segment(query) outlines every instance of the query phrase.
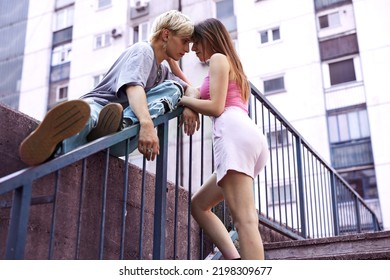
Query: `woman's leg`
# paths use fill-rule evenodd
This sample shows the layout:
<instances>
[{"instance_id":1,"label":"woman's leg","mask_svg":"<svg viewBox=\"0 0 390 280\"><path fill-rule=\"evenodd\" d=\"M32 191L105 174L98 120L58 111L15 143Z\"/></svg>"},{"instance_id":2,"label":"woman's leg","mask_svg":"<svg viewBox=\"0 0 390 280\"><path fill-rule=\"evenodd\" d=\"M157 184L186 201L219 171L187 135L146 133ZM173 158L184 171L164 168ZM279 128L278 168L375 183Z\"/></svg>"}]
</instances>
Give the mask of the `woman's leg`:
<instances>
[{"instance_id":1,"label":"woman's leg","mask_svg":"<svg viewBox=\"0 0 390 280\"><path fill-rule=\"evenodd\" d=\"M216 176L214 173L192 198L191 205L191 214L197 222L221 252L225 259L231 259L238 258L239 254L233 243L229 234L226 228L219 218L210 210L224 199L221 188L216 185Z\"/></svg>"},{"instance_id":2,"label":"woman's leg","mask_svg":"<svg viewBox=\"0 0 390 280\"><path fill-rule=\"evenodd\" d=\"M245 174L233 171L229 171L219 183L223 192L224 198L227 203L233 219L236 228L238 232L240 248L240 254L242 259L264 259L264 252L262 240L258 228L258 217L254 203L253 184L253 179Z\"/></svg>"}]
</instances>

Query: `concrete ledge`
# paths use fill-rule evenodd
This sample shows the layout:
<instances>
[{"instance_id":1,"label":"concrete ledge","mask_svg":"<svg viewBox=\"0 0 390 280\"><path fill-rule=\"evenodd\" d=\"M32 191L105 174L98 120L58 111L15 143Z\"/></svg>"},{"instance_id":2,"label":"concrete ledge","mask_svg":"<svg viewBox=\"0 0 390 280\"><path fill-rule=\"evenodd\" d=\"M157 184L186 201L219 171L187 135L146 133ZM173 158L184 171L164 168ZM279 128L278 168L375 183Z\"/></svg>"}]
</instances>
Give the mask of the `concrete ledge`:
<instances>
[{"instance_id":1,"label":"concrete ledge","mask_svg":"<svg viewBox=\"0 0 390 280\"><path fill-rule=\"evenodd\" d=\"M390 258L390 231L382 231L384 232L370 233L366 233L334 237L305 240L280 242L265 244L266 259L346 259L385 259Z\"/></svg>"},{"instance_id":2,"label":"concrete ledge","mask_svg":"<svg viewBox=\"0 0 390 280\"><path fill-rule=\"evenodd\" d=\"M153 244L154 200L155 179L153 174L146 174L144 221L142 225L140 220L141 210L141 192L142 170L132 165L125 165L123 160L113 157L109 161L104 223L102 221L104 168L105 164L105 153L99 153L88 158L86 164L85 188L81 190L82 173L83 167L81 162L74 163L59 172L59 186L55 203L55 213L53 207L56 177L53 173L33 183L33 198L44 198L51 203L33 204L30 209L30 213L25 253L25 259L47 259L50 253L52 259L98 259L100 242L102 239L103 259L120 259L120 254L122 214L124 205L124 170L128 169L129 179L126 206L124 252L124 259L138 259L140 254L144 259L151 259ZM187 259L187 244L191 242L191 258L198 259L200 255L199 227L192 219L190 223L191 241L187 239L188 212L188 192L182 188L177 191L178 198L177 252L174 256L174 216L176 191L174 185L168 181L165 244L166 259ZM2 161L0 168L1 177L27 167L20 159L18 155L18 147L25 137L38 125L38 121L12 109L0 104L0 154ZM10 214L10 208L1 208L0 213L0 259L4 259ZM3 205L10 205L12 201L12 193L0 196ZM139 252L141 228L142 228L143 250ZM54 214L56 221L53 229L51 222ZM50 235L54 236L52 245L50 243ZM100 232L104 225L104 235Z\"/></svg>"}]
</instances>

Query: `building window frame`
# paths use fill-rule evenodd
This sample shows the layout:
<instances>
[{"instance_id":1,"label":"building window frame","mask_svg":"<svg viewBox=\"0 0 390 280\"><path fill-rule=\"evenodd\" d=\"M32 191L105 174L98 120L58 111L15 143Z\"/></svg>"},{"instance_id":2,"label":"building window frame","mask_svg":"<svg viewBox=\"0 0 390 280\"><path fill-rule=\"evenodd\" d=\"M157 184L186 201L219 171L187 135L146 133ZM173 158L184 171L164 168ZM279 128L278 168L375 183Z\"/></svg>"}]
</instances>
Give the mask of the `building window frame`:
<instances>
[{"instance_id":1,"label":"building window frame","mask_svg":"<svg viewBox=\"0 0 390 280\"><path fill-rule=\"evenodd\" d=\"M94 40L94 49L100 49L111 45L112 43L112 38L111 31L108 31L97 35L95 35Z\"/></svg>"},{"instance_id":2,"label":"building window frame","mask_svg":"<svg viewBox=\"0 0 390 280\"><path fill-rule=\"evenodd\" d=\"M71 43L67 43L67 44L60 45L53 48L52 52L52 56L51 65L52 66L60 65L71 61L72 45Z\"/></svg>"},{"instance_id":3,"label":"building window frame","mask_svg":"<svg viewBox=\"0 0 390 280\"><path fill-rule=\"evenodd\" d=\"M344 108L343 110L336 110L332 112L328 112L328 116L327 117L328 121L329 139L330 143L336 143L352 141L365 138L370 137L370 130L367 110L365 106L356 106L348 108Z\"/></svg>"},{"instance_id":4,"label":"building window frame","mask_svg":"<svg viewBox=\"0 0 390 280\"><path fill-rule=\"evenodd\" d=\"M258 33L260 37L260 45L264 45L269 44L275 42L281 41L281 36L280 27L278 26L279 27L275 27L263 30L258 31Z\"/></svg>"},{"instance_id":5,"label":"building window frame","mask_svg":"<svg viewBox=\"0 0 390 280\"><path fill-rule=\"evenodd\" d=\"M318 17L318 23L319 29L323 30L324 29L330 29L334 28L339 27L341 26L341 22L340 15L339 11L334 11L336 12L331 12L326 14L320 15Z\"/></svg>"},{"instance_id":6,"label":"building window frame","mask_svg":"<svg viewBox=\"0 0 390 280\"><path fill-rule=\"evenodd\" d=\"M289 140L288 131L286 128L280 128L282 129L272 130L274 131L267 132L267 135L268 147L273 149L276 148L280 148L285 147L283 148L290 146L292 141Z\"/></svg>"},{"instance_id":7,"label":"building window frame","mask_svg":"<svg viewBox=\"0 0 390 280\"><path fill-rule=\"evenodd\" d=\"M278 76L274 76L276 77L262 79L263 89L264 96L265 95L269 95L286 91L285 86L285 82L284 75L280 75Z\"/></svg>"},{"instance_id":8,"label":"building window frame","mask_svg":"<svg viewBox=\"0 0 390 280\"><path fill-rule=\"evenodd\" d=\"M74 5L73 5L57 10L55 14L54 28L53 29L54 32L60 30L73 26L74 20Z\"/></svg>"},{"instance_id":9,"label":"building window frame","mask_svg":"<svg viewBox=\"0 0 390 280\"><path fill-rule=\"evenodd\" d=\"M60 102L63 101L68 100L68 84L63 85L59 86L58 86L56 90L56 102Z\"/></svg>"},{"instance_id":10,"label":"building window frame","mask_svg":"<svg viewBox=\"0 0 390 280\"><path fill-rule=\"evenodd\" d=\"M138 42L144 42L149 40L150 33L149 32L149 25L150 25L148 21L144 21L146 22L142 22L137 25L133 26L130 30L131 30L131 32L130 36L131 40L130 44L134 44Z\"/></svg>"},{"instance_id":11,"label":"building window frame","mask_svg":"<svg viewBox=\"0 0 390 280\"><path fill-rule=\"evenodd\" d=\"M342 84L353 82L356 82L357 80L356 70L354 58L344 58L344 59L331 62L328 62L329 76L330 85L332 86L336 86Z\"/></svg>"},{"instance_id":12,"label":"building window frame","mask_svg":"<svg viewBox=\"0 0 390 280\"><path fill-rule=\"evenodd\" d=\"M103 79L105 75L105 73L99 73L101 74L94 75L93 78L93 88L95 88Z\"/></svg>"},{"instance_id":13,"label":"building window frame","mask_svg":"<svg viewBox=\"0 0 390 280\"><path fill-rule=\"evenodd\" d=\"M96 3L97 10L105 9L111 7L112 5L112 0L97 0Z\"/></svg>"},{"instance_id":14,"label":"building window frame","mask_svg":"<svg viewBox=\"0 0 390 280\"><path fill-rule=\"evenodd\" d=\"M270 184L268 188L268 206L290 204L295 202L295 189L293 183L281 183L277 184L279 183Z\"/></svg>"},{"instance_id":15,"label":"building window frame","mask_svg":"<svg viewBox=\"0 0 390 280\"><path fill-rule=\"evenodd\" d=\"M332 111L327 114L328 129L332 166L338 169L349 168L359 166L364 166L373 164L373 158L371 142L371 137L367 109L365 105L361 105Z\"/></svg>"}]
</instances>

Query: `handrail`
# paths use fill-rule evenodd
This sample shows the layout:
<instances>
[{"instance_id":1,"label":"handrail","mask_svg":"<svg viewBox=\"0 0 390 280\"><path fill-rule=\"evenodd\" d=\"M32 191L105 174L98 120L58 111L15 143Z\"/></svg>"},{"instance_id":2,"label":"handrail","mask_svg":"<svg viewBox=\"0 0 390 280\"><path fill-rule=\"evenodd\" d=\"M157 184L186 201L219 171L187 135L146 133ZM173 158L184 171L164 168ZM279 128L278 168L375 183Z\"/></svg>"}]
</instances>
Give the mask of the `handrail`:
<instances>
[{"instance_id":1,"label":"handrail","mask_svg":"<svg viewBox=\"0 0 390 280\"><path fill-rule=\"evenodd\" d=\"M290 196L290 202L272 201L276 196L272 193L271 203L278 203L278 209L266 207L261 202L259 198L260 219L267 226L273 224L278 231L295 239L306 238L326 237L340 234L340 228L343 233L364 231L363 226L367 226L374 231L382 229L376 215L358 194L349 185L310 145L277 109L273 106L255 86L251 84L252 99L250 109L250 115L258 124L266 135L270 145L270 159L264 171L264 180L258 180L258 186L263 183L267 189L270 184L277 187L278 198ZM268 192L258 188L257 192L266 196L270 196ZM292 193L294 188L284 189L283 188L291 184L298 193ZM272 135L277 135L276 141L272 142ZM354 201L355 206L348 205L349 201ZM323 216L324 212L328 216ZM332 228L328 224L333 224ZM261 113L261 117L257 116ZM353 213L354 217L350 217Z\"/></svg>"},{"instance_id":2,"label":"handrail","mask_svg":"<svg viewBox=\"0 0 390 280\"><path fill-rule=\"evenodd\" d=\"M270 102L251 84L250 115L266 135L269 142L270 158L265 168L255 180L254 187L260 223L292 239L318 238L358 232L382 230L376 215L363 200L348 184L309 144ZM55 220L60 170L82 160L82 170L80 192L80 207L77 224L77 237L75 259L82 258L80 250L83 192L86 186L86 158L105 150L106 159L102 185L100 238L98 258L104 258L106 225L108 174L110 148L126 140L127 146L140 129L138 124L117 133L103 137L38 166L26 168L0 178L0 208L11 208L6 246L5 259L24 259L31 203L52 203L53 208L49 249L49 258L53 258ZM153 259L167 259L166 229L167 217L167 169L176 169L174 220L173 239L174 245L173 254L176 259L181 244L177 244L179 212L184 210L187 214L186 223L188 224L187 237L188 241L184 258L190 259L195 246L191 241L198 239L191 231L191 218L189 204L180 208L178 175L181 170L179 155L183 154L179 137L181 130L177 127L177 134L175 156L175 163L168 167L168 122L180 118L182 107L154 120L160 141L160 154L156 161L154 197L158 197L149 211L154 213L153 251L149 253ZM189 138L188 199L189 203L193 184L201 185L206 164L202 153L206 150L203 137L205 130L202 124L201 159L194 157L192 137ZM127 219L127 205L131 200L129 187L131 180L125 168L123 185L121 234L119 259L126 258L124 248L128 232ZM144 158L142 172L142 191L140 201L141 205L138 254L135 258L144 258L144 233L143 224L146 220L145 213L148 206L146 194L146 171ZM56 179L54 195L32 198L32 191L36 181L51 174L55 174ZM198 242L199 255L194 258L203 258L210 252L210 248L203 250L203 237ZM192 182L192 168L195 164L200 166L200 181ZM6 196L13 192L13 202L1 200ZM130 161L127 154L123 159L126 166ZM237 237L233 229L231 235ZM217 253L211 258L219 258Z\"/></svg>"},{"instance_id":3,"label":"handrail","mask_svg":"<svg viewBox=\"0 0 390 280\"><path fill-rule=\"evenodd\" d=\"M7 208L11 207L10 222L8 229L8 238L6 244L6 259L23 259L26 244L28 220L29 216L31 202L33 201L32 194L33 185L36 180L55 173L57 177L59 171L81 160L82 160L85 167L85 161L88 157L106 149L106 161L109 162L109 149L119 143L126 141L126 147L139 130L139 125L137 124L116 133L98 139L61 156L55 158L38 166L29 167L0 178L0 195L6 195L13 192L13 198L11 203L6 201L0 201L0 208ZM182 107L157 118L153 121L158 133L160 144L160 154L157 159L155 188L156 196L161 199L156 199L154 225L153 259L163 259L165 250L165 229L164 224L166 212L165 209L166 204L167 182L166 178L167 168L166 164L167 160L168 126L168 122L179 117L182 112ZM49 196L40 200L45 202L55 203L55 194L54 198ZM126 166L129 161L128 155L124 157ZM147 170L143 169L143 182ZM105 172L107 175L108 167L106 162ZM102 224L101 232L104 232L104 224ZM101 239L100 246L102 251L103 242ZM107 189L107 182L104 182L104 188ZM106 202L104 196L102 199L104 205ZM57 190L58 186L58 179L55 185ZM124 210L124 218L126 215L126 210ZM83 178L85 171L83 167ZM101 252L98 257L102 257ZM101 219L105 219L104 215Z\"/></svg>"}]
</instances>

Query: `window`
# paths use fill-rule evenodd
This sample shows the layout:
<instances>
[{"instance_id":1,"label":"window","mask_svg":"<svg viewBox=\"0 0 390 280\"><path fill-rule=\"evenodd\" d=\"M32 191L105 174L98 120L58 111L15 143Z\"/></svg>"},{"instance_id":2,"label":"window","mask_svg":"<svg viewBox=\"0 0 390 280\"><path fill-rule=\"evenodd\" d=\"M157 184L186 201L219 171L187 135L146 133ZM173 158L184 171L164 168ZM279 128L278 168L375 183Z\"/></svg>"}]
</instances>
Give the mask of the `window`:
<instances>
[{"instance_id":1,"label":"window","mask_svg":"<svg viewBox=\"0 0 390 280\"><path fill-rule=\"evenodd\" d=\"M63 7L74 3L76 1L74 0L56 0L55 8L57 9Z\"/></svg>"},{"instance_id":2,"label":"window","mask_svg":"<svg viewBox=\"0 0 390 280\"><path fill-rule=\"evenodd\" d=\"M352 81L356 81L356 77L354 63L354 62L353 58L349 59L332 63L329 63L329 67L330 81L331 85L335 85Z\"/></svg>"},{"instance_id":3,"label":"window","mask_svg":"<svg viewBox=\"0 0 390 280\"><path fill-rule=\"evenodd\" d=\"M275 28L261 31L259 32L260 36L260 40L261 44L264 44L269 42L276 41L281 39L280 31L279 27Z\"/></svg>"},{"instance_id":4,"label":"window","mask_svg":"<svg viewBox=\"0 0 390 280\"><path fill-rule=\"evenodd\" d=\"M283 130L279 130L267 133L268 146L271 148L282 147L289 145L289 143L286 129L281 129Z\"/></svg>"},{"instance_id":5,"label":"window","mask_svg":"<svg viewBox=\"0 0 390 280\"><path fill-rule=\"evenodd\" d=\"M216 15L219 20L224 24L226 28L229 32L233 32L237 30L237 22L236 17L234 11L234 1L232 0L223 0L221 1L217 1L216 4Z\"/></svg>"},{"instance_id":6,"label":"window","mask_svg":"<svg viewBox=\"0 0 390 280\"><path fill-rule=\"evenodd\" d=\"M56 14L55 26L54 31L60 30L68 27L73 26L74 6L70 6L70 7L65 8L57 11Z\"/></svg>"},{"instance_id":7,"label":"window","mask_svg":"<svg viewBox=\"0 0 390 280\"><path fill-rule=\"evenodd\" d=\"M315 6L315 10L317 11L322 10L326 8L330 8L330 7L339 5L347 3L351 3L353 1L351 0L314 0Z\"/></svg>"},{"instance_id":8,"label":"window","mask_svg":"<svg viewBox=\"0 0 390 280\"><path fill-rule=\"evenodd\" d=\"M269 188L268 203L271 205L273 205L285 203L290 203L294 201L294 197L292 193L293 189L291 185L285 185L281 184L280 186L277 185Z\"/></svg>"},{"instance_id":9,"label":"window","mask_svg":"<svg viewBox=\"0 0 390 280\"><path fill-rule=\"evenodd\" d=\"M331 143L335 143L349 141L369 137L370 133L367 113L366 109L357 108L351 111L332 114L328 115L329 135Z\"/></svg>"},{"instance_id":10,"label":"window","mask_svg":"<svg viewBox=\"0 0 390 280\"><path fill-rule=\"evenodd\" d=\"M368 169L358 170L347 172L341 173L341 175L358 194L364 199L374 199L378 198L378 193L376 183L375 168L370 168Z\"/></svg>"},{"instance_id":11,"label":"window","mask_svg":"<svg viewBox=\"0 0 390 280\"><path fill-rule=\"evenodd\" d=\"M112 0L98 0L98 9L106 8L107 7L111 6L112 2L111 4Z\"/></svg>"},{"instance_id":12,"label":"window","mask_svg":"<svg viewBox=\"0 0 390 280\"><path fill-rule=\"evenodd\" d=\"M330 113L328 116L328 124L329 132L332 163L332 167L339 169L360 166L364 166L373 164L373 158L368 119L366 108L353 108L347 111Z\"/></svg>"},{"instance_id":13,"label":"window","mask_svg":"<svg viewBox=\"0 0 390 280\"><path fill-rule=\"evenodd\" d=\"M111 32L106 32L106 33L95 36L95 42L94 46L96 50L97 49L105 47L111 45L111 41L112 35L111 37Z\"/></svg>"},{"instance_id":14,"label":"window","mask_svg":"<svg viewBox=\"0 0 390 280\"><path fill-rule=\"evenodd\" d=\"M52 52L52 60L51 64L52 66L59 65L65 63L70 62L71 58L71 44L69 43L70 44L66 44L55 47Z\"/></svg>"},{"instance_id":15,"label":"window","mask_svg":"<svg viewBox=\"0 0 390 280\"><path fill-rule=\"evenodd\" d=\"M100 75L95 75L93 78L93 87L96 87L102 80L105 74L98 74Z\"/></svg>"},{"instance_id":16,"label":"window","mask_svg":"<svg viewBox=\"0 0 390 280\"><path fill-rule=\"evenodd\" d=\"M339 26L340 26L340 21L339 12L336 12L332 13L325 15L319 17L319 25L321 29L326 28L333 28Z\"/></svg>"},{"instance_id":17,"label":"window","mask_svg":"<svg viewBox=\"0 0 390 280\"><path fill-rule=\"evenodd\" d=\"M137 26L133 27L133 43L141 42L143 41L147 41L149 36L149 24L148 22L144 22Z\"/></svg>"},{"instance_id":18,"label":"window","mask_svg":"<svg viewBox=\"0 0 390 280\"><path fill-rule=\"evenodd\" d=\"M264 86L264 94L268 94L280 92L285 90L284 81L284 77L280 77L271 79L267 80L264 80L263 84Z\"/></svg>"},{"instance_id":19,"label":"window","mask_svg":"<svg viewBox=\"0 0 390 280\"><path fill-rule=\"evenodd\" d=\"M56 100L57 102L60 101L67 100L68 98L68 86L61 86L57 88Z\"/></svg>"},{"instance_id":20,"label":"window","mask_svg":"<svg viewBox=\"0 0 390 280\"><path fill-rule=\"evenodd\" d=\"M68 63L64 63L54 66L51 67L50 80L51 83L57 82L69 79L70 75L70 62L66 62Z\"/></svg>"}]
</instances>

